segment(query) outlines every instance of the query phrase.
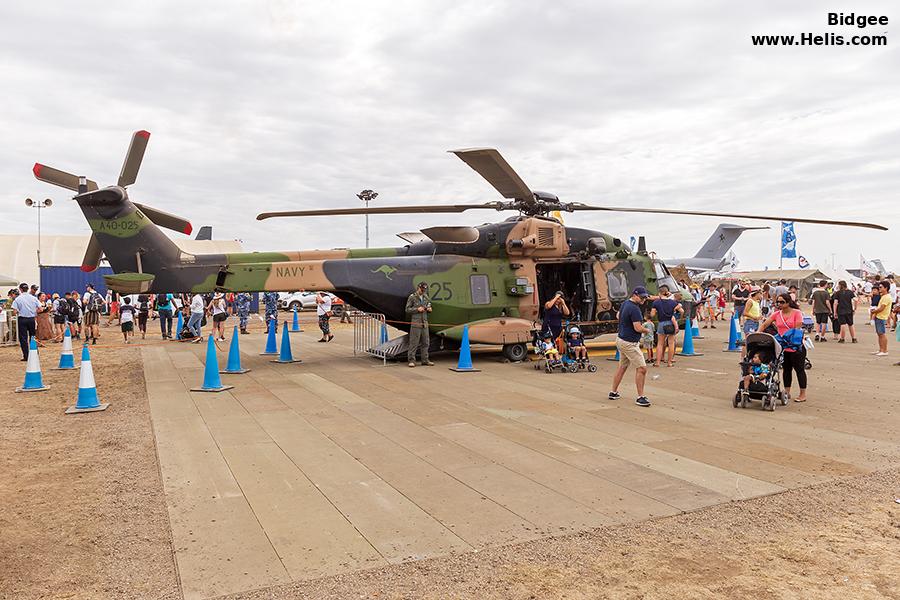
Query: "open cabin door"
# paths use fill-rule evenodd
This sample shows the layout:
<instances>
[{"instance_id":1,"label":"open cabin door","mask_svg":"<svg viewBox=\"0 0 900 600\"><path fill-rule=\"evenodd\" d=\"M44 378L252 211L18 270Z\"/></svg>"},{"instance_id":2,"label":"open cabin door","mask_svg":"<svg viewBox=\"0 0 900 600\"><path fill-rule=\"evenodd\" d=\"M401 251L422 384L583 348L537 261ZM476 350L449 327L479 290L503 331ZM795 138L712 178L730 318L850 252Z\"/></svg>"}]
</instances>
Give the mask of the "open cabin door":
<instances>
[{"instance_id":1,"label":"open cabin door","mask_svg":"<svg viewBox=\"0 0 900 600\"><path fill-rule=\"evenodd\" d=\"M594 319L596 303L596 295L592 265L593 261L568 261L564 262L539 262L536 266L540 318L543 318L544 304L554 296L560 290L572 314L567 319L574 321L590 321Z\"/></svg>"}]
</instances>

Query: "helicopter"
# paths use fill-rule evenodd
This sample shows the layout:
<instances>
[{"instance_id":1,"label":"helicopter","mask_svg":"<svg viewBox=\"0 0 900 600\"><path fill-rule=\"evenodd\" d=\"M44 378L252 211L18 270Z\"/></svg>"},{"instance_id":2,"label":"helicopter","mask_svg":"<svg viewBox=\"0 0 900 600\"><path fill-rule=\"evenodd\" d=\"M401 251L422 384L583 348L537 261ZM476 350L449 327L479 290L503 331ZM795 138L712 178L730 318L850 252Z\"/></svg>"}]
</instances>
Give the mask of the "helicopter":
<instances>
[{"instance_id":1,"label":"helicopter","mask_svg":"<svg viewBox=\"0 0 900 600\"><path fill-rule=\"evenodd\" d=\"M433 306L429 325L435 343L446 349L459 345L467 325L470 344L502 345L504 356L513 361L524 359L545 302L562 290L574 320L587 338L617 331L616 310L638 285L654 294L665 283L678 299L690 300L690 290L674 278L663 261L648 253L642 238L635 250L610 233L564 225L553 213L595 211L726 217L841 225L886 230L882 225L858 222L635 207L609 207L562 201L554 194L532 190L495 148L476 148L451 151L495 188L504 199L477 204L450 204L321 209L259 213L257 219L375 214L459 213L471 210L511 211L516 214L502 221L474 226L437 226L401 236L406 243L400 247L216 254L184 253L159 227L188 234L193 230L189 220L130 200L127 187L135 183L151 133L143 130L134 132L116 185L101 188L92 180L37 163L32 167L36 179L78 192L74 197L93 231L81 269L92 272L104 254L115 274L103 276L109 288L125 294L155 292L331 291L360 310L383 314L387 322L404 331L410 329L404 305L409 294L424 281ZM402 344L393 343L392 356L406 351Z\"/></svg>"}]
</instances>

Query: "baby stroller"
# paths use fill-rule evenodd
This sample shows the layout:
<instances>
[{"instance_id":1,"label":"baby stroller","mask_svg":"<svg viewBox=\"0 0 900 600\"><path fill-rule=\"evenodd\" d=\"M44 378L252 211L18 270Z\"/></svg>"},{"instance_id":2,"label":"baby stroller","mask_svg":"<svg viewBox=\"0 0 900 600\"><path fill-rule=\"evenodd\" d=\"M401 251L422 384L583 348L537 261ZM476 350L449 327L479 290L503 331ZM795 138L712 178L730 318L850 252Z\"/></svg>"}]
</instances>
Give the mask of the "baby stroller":
<instances>
[{"instance_id":1,"label":"baby stroller","mask_svg":"<svg viewBox=\"0 0 900 600\"><path fill-rule=\"evenodd\" d=\"M566 372L567 366L563 361L564 353L560 353L557 346L556 341L549 333L542 333L537 330L532 330L532 344L534 351L540 358L534 362L535 371L542 369L547 373L551 373L558 369L562 373Z\"/></svg>"},{"instance_id":2,"label":"baby stroller","mask_svg":"<svg viewBox=\"0 0 900 600\"><path fill-rule=\"evenodd\" d=\"M781 370L783 363L783 347L775 337L767 333L754 332L747 335L746 340L747 349L746 358L740 362L742 377L733 400L733 407L747 408L752 400L760 400L762 410L774 411L777 401L784 407L789 402L781 388ZM745 391L743 387L743 378L750 374L752 366L751 360L754 355L759 355L761 364L768 366L768 375L762 380L755 378L751 380Z\"/></svg>"},{"instance_id":3,"label":"baby stroller","mask_svg":"<svg viewBox=\"0 0 900 600\"><path fill-rule=\"evenodd\" d=\"M561 360L570 373L576 373L580 370L586 370L592 373L597 371L596 365L592 364L589 356L581 358L576 357L575 347L570 345L569 340L573 334L577 334L583 343L583 339L580 329L575 325L567 323L563 333L563 338L565 345L565 351Z\"/></svg>"}]
</instances>

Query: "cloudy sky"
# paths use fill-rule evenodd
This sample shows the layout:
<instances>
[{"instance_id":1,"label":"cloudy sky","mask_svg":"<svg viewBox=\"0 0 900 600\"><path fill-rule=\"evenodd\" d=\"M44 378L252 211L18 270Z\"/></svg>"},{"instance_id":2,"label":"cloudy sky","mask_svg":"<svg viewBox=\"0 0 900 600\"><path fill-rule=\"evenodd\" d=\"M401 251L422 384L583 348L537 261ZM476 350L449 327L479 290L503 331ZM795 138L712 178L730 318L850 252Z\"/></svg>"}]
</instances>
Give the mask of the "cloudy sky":
<instances>
[{"instance_id":1,"label":"cloudy sky","mask_svg":"<svg viewBox=\"0 0 900 600\"><path fill-rule=\"evenodd\" d=\"M58 204L43 213L45 233L87 233L88 227L63 190L33 180L30 168L35 160L114 184L132 131L143 128L153 132L142 170L130 193L134 199L214 227L216 237L242 239L249 250L363 246L362 216L253 221L260 211L361 205L355 194L365 187L379 191L378 204L481 202L499 199L494 189L446 149L496 146L532 188L552 192L567 201L875 221L893 229L889 232L798 224L798 250L812 262L857 267L860 253L900 269L900 207L900 33L895 32L900 10L894 2L817 3L813 2L625 2L415 0L218 2L2 2L0 53L2 143L0 147L0 232L35 232L35 214L23 205L23 197L52 197ZM719 221L712 218L614 214L568 215L566 223L597 228L624 237L644 233L651 249L664 256L693 254ZM888 34L888 47L753 47L750 34ZM372 217L372 245L397 245L394 233L440 224L478 224L501 216L487 211L454 216ZM747 233L735 247L743 267L778 266L778 223L772 230ZM826 25L828 9L888 16L893 24L860 30Z\"/></svg>"}]
</instances>

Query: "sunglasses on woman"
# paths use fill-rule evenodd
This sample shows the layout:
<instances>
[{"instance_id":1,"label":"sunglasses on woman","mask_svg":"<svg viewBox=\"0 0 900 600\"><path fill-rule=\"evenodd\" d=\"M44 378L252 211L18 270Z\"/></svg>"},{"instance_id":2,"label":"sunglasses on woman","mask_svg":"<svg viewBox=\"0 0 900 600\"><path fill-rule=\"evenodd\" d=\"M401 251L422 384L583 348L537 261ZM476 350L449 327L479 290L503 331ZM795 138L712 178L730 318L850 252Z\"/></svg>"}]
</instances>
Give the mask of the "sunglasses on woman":
<instances>
[{"instance_id":1,"label":"sunglasses on woman","mask_svg":"<svg viewBox=\"0 0 900 600\"><path fill-rule=\"evenodd\" d=\"M783 300L778 300L777 299L776 304L785 304L787 303Z\"/></svg>"}]
</instances>

